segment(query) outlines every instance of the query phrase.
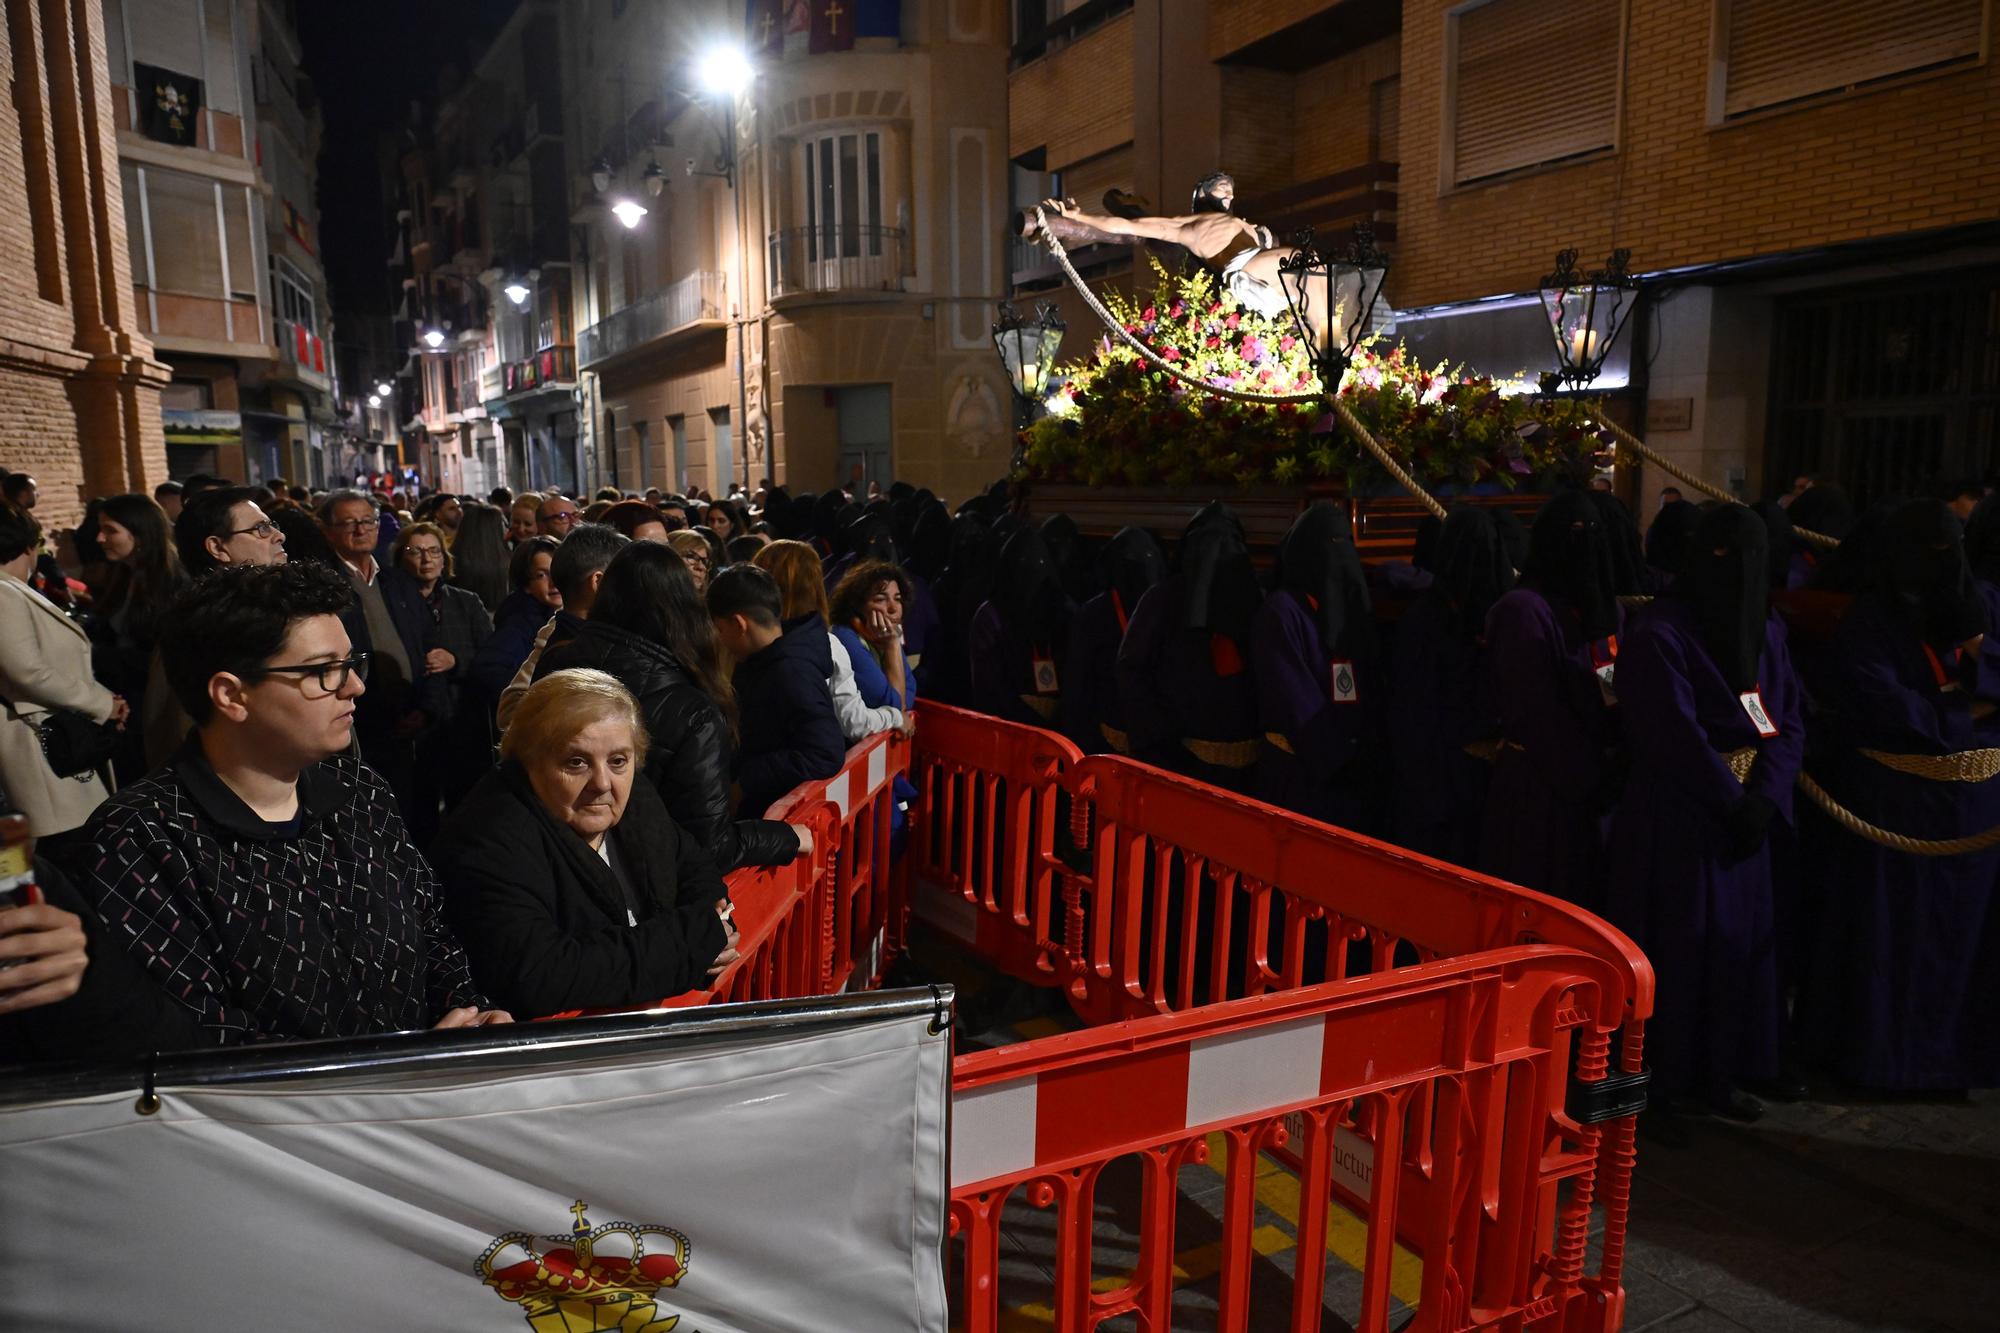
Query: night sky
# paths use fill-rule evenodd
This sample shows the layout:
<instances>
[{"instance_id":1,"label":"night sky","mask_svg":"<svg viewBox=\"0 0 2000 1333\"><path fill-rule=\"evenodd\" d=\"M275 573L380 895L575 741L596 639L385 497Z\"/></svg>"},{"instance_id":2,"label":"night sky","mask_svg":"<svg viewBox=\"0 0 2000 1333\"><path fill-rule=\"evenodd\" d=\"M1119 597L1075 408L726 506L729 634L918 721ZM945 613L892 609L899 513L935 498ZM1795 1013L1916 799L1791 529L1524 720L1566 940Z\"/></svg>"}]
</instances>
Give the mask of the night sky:
<instances>
[{"instance_id":1,"label":"night sky","mask_svg":"<svg viewBox=\"0 0 2000 1333\"><path fill-rule=\"evenodd\" d=\"M411 100L433 101L446 66L468 69L518 0L300 0L297 9L305 66L321 98L325 131L318 183L323 254L337 319L342 312L387 314L392 302L386 261L393 243L385 218L378 164L379 143L405 121Z\"/></svg>"}]
</instances>

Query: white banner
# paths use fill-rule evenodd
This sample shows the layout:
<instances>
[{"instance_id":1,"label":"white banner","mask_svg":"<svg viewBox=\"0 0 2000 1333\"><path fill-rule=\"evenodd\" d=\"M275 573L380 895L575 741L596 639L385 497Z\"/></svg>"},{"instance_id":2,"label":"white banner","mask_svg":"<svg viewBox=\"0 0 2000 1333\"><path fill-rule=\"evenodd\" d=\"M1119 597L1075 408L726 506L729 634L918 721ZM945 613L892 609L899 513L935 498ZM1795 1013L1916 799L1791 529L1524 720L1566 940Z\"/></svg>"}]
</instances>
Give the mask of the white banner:
<instances>
[{"instance_id":1,"label":"white banner","mask_svg":"<svg viewBox=\"0 0 2000 1333\"><path fill-rule=\"evenodd\" d=\"M0 1329L214 1333L218 1328L668 1333L943 1330L947 1041L920 1016L659 1053L608 1055L522 1070L344 1076L225 1088L163 1088L157 1115L136 1115L133 1092L0 1111Z\"/></svg>"}]
</instances>

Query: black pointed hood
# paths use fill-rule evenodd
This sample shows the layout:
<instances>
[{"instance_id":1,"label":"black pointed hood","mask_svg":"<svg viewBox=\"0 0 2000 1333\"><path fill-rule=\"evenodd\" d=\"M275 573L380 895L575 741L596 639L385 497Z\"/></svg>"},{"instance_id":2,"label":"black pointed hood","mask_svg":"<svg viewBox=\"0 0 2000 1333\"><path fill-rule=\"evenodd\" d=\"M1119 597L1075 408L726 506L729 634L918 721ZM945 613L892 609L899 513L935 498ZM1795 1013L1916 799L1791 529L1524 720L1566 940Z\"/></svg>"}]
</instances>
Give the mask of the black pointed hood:
<instances>
[{"instance_id":1,"label":"black pointed hood","mask_svg":"<svg viewBox=\"0 0 2000 1333\"><path fill-rule=\"evenodd\" d=\"M1097 584L1102 590L1116 593L1124 614L1129 616L1145 592L1166 576L1167 563L1164 551L1148 530L1128 526L1115 534L1099 552L1096 563Z\"/></svg>"},{"instance_id":2,"label":"black pointed hood","mask_svg":"<svg viewBox=\"0 0 2000 1333\"><path fill-rule=\"evenodd\" d=\"M1732 503L1711 505L1698 514L1698 521L1685 546L1672 593L1690 606L1704 646L1732 689L1740 693L1757 687L1768 614L1769 584L1769 533L1764 521L1747 507Z\"/></svg>"},{"instance_id":3,"label":"black pointed hood","mask_svg":"<svg viewBox=\"0 0 2000 1333\"><path fill-rule=\"evenodd\" d=\"M1224 635L1241 644L1247 643L1250 619L1262 599L1243 526L1234 512L1217 500L1200 509L1185 529L1179 549L1179 569L1185 581L1184 629Z\"/></svg>"},{"instance_id":4,"label":"black pointed hood","mask_svg":"<svg viewBox=\"0 0 2000 1333\"><path fill-rule=\"evenodd\" d=\"M1543 591L1579 615L1585 636L1593 640L1615 633L1617 622L1616 588L1611 547L1598 508L1587 492L1566 491L1552 498L1539 513L1532 527L1524 572Z\"/></svg>"},{"instance_id":5,"label":"black pointed hood","mask_svg":"<svg viewBox=\"0 0 2000 1333\"><path fill-rule=\"evenodd\" d=\"M1277 554L1276 585L1304 602L1319 628L1322 643L1331 654L1351 659L1373 650L1375 634L1365 572L1351 538L1351 523L1339 506L1323 503L1310 506L1295 521L1282 540Z\"/></svg>"},{"instance_id":6,"label":"black pointed hood","mask_svg":"<svg viewBox=\"0 0 2000 1333\"><path fill-rule=\"evenodd\" d=\"M1497 514L1509 512L1471 504L1453 506L1444 521L1432 553L1434 581L1425 596L1447 607L1462 638L1481 634L1489 609L1514 583L1514 567L1503 542Z\"/></svg>"},{"instance_id":7,"label":"black pointed hood","mask_svg":"<svg viewBox=\"0 0 2000 1333\"><path fill-rule=\"evenodd\" d=\"M990 598L1009 628L1027 642L1053 652L1066 647L1070 606L1054 562L1038 529L1023 526L1007 538L1001 549Z\"/></svg>"},{"instance_id":8,"label":"black pointed hood","mask_svg":"<svg viewBox=\"0 0 2000 1333\"><path fill-rule=\"evenodd\" d=\"M1988 616L1966 560L1961 524L1945 502L1931 499L1909 500L1890 514L1881 532L1877 573L1879 591L1936 652L1943 653L1988 630Z\"/></svg>"}]
</instances>

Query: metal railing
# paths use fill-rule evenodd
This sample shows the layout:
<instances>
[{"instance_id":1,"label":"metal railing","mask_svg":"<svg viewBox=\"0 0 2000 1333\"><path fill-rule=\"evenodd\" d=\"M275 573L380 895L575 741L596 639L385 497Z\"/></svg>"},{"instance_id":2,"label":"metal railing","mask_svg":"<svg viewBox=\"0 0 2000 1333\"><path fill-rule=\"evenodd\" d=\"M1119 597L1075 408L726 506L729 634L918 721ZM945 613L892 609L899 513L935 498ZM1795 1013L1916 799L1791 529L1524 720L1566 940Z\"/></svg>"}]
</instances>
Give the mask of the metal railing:
<instances>
[{"instance_id":1,"label":"metal railing","mask_svg":"<svg viewBox=\"0 0 2000 1333\"><path fill-rule=\"evenodd\" d=\"M721 272L703 271L688 275L658 292L626 306L579 332L576 345L577 362L584 366L592 365L701 321L719 320L726 317L724 276Z\"/></svg>"},{"instance_id":2,"label":"metal railing","mask_svg":"<svg viewBox=\"0 0 2000 1333\"><path fill-rule=\"evenodd\" d=\"M768 239L769 278L772 298L811 292L901 290L907 233L899 229L845 224L791 229L771 233Z\"/></svg>"}]
</instances>

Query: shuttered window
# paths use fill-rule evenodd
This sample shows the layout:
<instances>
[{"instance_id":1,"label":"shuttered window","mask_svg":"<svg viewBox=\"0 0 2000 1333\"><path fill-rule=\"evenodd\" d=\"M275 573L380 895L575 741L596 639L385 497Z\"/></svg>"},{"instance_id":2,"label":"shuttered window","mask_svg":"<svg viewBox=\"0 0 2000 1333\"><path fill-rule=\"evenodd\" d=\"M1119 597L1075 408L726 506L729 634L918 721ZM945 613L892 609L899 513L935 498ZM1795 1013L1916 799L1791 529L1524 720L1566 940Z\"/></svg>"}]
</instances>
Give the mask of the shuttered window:
<instances>
[{"instance_id":1,"label":"shuttered window","mask_svg":"<svg viewBox=\"0 0 2000 1333\"><path fill-rule=\"evenodd\" d=\"M1448 117L1450 181L1458 185L1526 167L1558 161L1614 146L1622 55L1622 0L1488 0L1450 15L1452 114Z\"/></svg>"},{"instance_id":2,"label":"shuttered window","mask_svg":"<svg viewBox=\"0 0 2000 1333\"><path fill-rule=\"evenodd\" d=\"M1711 93L1711 121L1722 120L1819 94L1842 91L1885 78L1979 60L1988 0L1903 0L1890 7L1873 0L1718 0L1714 41L1718 63Z\"/></svg>"}]
</instances>

